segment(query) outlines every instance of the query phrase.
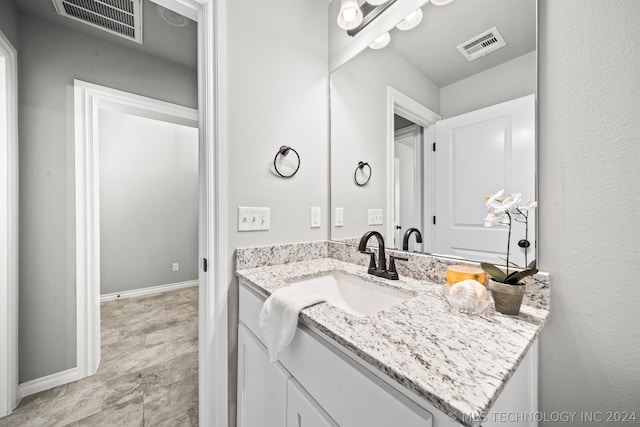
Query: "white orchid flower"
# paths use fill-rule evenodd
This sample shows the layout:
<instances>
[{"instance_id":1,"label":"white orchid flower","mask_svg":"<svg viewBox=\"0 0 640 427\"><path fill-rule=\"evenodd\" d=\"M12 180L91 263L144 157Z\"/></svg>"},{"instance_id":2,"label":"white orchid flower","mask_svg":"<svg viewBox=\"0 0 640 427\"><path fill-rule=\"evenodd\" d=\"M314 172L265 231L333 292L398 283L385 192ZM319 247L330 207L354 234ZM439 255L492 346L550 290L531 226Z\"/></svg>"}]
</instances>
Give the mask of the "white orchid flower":
<instances>
[{"instance_id":1,"label":"white orchid flower","mask_svg":"<svg viewBox=\"0 0 640 427\"><path fill-rule=\"evenodd\" d=\"M529 198L526 203L522 204L519 204L518 207L521 210L527 211L536 207L537 205L537 201L531 201Z\"/></svg>"},{"instance_id":2,"label":"white orchid flower","mask_svg":"<svg viewBox=\"0 0 640 427\"><path fill-rule=\"evenodd\" d=\"M496 201L499 201L499 198L503 195L505 190L503 189L493 195L487 198L486 206L489 207L493 205Z\"/></svg>"},{"instance_id":3,"label":"white orchid flower","mask_svg":"<svg viewBox=\"0 0 640 427\"><path fill-rule=\"evenodd\" d=\"M505 225L505 221L508 221L508 218L505 212L502 211L490 210L487 215L487 216L484 220L485 227L490 227L494 225L494 224L498 224Z\"/></svg>"}]
</instances>

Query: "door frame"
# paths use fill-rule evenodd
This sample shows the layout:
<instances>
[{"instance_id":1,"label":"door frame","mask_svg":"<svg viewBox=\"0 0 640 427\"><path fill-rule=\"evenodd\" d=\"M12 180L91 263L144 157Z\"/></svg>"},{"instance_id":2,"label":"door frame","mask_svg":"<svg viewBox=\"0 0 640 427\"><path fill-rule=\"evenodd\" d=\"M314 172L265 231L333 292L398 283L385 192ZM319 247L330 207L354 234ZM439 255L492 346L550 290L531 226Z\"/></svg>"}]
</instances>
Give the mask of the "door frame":
<instances>
[{"instance_id":1,"label":"door frame","mask_svg":"<svg viewBox=\"0 0 640 427\"><path fill-rule=\"evenodd\" d=\"M228 341L227 298L229 283L226 224L227 217L226 212L226 119L223 107L226 103L225 74L225 14L226 0L150 0L198 22L198 96L199 148L199 275L199 402L199 423L203 426L228 426ZM83 309L99 302L99 293L88 298L84 295ZM84 354L95 356L95 342L92 347L84 350ZM95 331L95 326L88 326L85 331ZM85 360L84 371L91 367ZM204 271L204 260L207 260L208 268Z\"/></svg>"},{"instance_id":2,"label":"door frame","mask_svg":"<svg viewBox=\"0 0 640 427\"><path fill-rule=\"evenodd\" d=\"M4 76L4 84L1 90L5 94L0 101L0 129L4 128L5 132L0 132L0 194L0 379L0 417L7 415L16 407L19 401L18 368L18 211L19 204L18 193L18 144L17 51L0 30L0 71Z\"/></svg>"},{"instance_id":3,"label":"door frame","mask_svg":"<svg viewBox=\"0 0 640 427\"><path fill-rule=\"evenodd\" d=\"M386 206L387 218L385 230L385 239L389 242L393 242L393 234L394 230L393 217L395 195L394 184L395 135L394 124L394 115L396 114L403 117L424 128L426 137L426 129L434 124L442 118L439 115L432 111L415 100L389 85L387 89L387 158L386 173L387 191Z\"/></svg>"},{"instance_id":4,"label":"door frame","mask_svg":"<svg viewBox=\"0 0 640 427\"><path fill-rule=\"evenodd\" d=\"M424 225L424 217L423 210L424 206L423 187L423 156L424 134L426 131L422 132L423 127L416 124L394 131L394 140L408 136L412 137L414 178L414 191L413 198L421 203L414 203L414 210L413 217L418 222L417 226L422 234L425 234Z\"/></svg>"},{"instance_id":5,"label":"door frame","mask_svg":"<svg viewBox=\"0 0 640 427\"><path fill-rule=\"evenodd\" d=\"M100 359L100 202L99 111L114 111L139 115L153 119L191 126L198 128L198 110L74 79L75 170L76 238L76 311L77 356L76 374L77 379L92 375L97 371Z\"/></svg>"}]
</instances>

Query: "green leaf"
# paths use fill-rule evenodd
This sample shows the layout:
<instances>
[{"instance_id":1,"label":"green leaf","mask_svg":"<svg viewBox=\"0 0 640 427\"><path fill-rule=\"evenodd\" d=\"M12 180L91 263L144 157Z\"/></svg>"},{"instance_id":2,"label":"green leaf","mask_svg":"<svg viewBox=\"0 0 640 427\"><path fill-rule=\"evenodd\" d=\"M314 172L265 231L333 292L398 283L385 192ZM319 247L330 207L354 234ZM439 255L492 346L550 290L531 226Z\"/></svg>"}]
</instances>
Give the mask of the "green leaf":
<instances>
[{"instance_id":1,"label":"green leaf","mask_svg":"<svg viewBox=\"0 0 640 427\"><path fill-rule=\"evenodd\" d=\"M499 268L492 264L483 262L481 264L481 268L495 280L499 282L505 283L504 280L505 280L507 276L505 272Z\"/></svg>"},{"instance_id":2,"label":"green leaf","mask_svg":"<svg viewBox=\"0 0 640 427\"><path fill-rule=\"evenodd\" d=\"M520 271L509 274L505 279L504 283L513 284L518 284L521 280L538 272L537 268L532 268Z\"/></svg>"},{"instance_id":3,"label":"green leaf","mask_svg":"<svg viewBox=\"0 0 640 427\"><path fill-rule=\"evenodd\" d=\"M531 261L527 267L527 269L535 269L536 267L536 260L534 259L535 260Z\"/></svg>"}]
</instances>

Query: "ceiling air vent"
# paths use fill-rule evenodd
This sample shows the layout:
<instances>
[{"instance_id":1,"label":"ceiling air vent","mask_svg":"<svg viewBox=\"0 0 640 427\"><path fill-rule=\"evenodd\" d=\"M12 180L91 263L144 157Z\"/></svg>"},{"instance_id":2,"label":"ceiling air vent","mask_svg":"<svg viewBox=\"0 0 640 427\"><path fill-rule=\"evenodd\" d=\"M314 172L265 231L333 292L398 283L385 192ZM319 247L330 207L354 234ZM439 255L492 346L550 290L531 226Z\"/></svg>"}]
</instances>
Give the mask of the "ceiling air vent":
<instances>
[{"instance_id":1,"label":"ceiling air vent","mask_svg":"<svg viewBox=\"0 0 640 427\"><path fill-rule=\"evenodd\" d=\"M458 46L457 48L468 61L472 61L488 54L502 47L506 46L506 43L496 27L491 29Z\"/></svg>"},{"instance_id":2,"label":"ceiling air vent","mask_svg":"<svg viewBox=\"0 0 640 427\"><path fill-rule=\"evenodd\" d=\"M52 0L56 10L59 14L84 23L135 42L142 44L142 7L141 0Z\"/></svg>"}]
</instances>

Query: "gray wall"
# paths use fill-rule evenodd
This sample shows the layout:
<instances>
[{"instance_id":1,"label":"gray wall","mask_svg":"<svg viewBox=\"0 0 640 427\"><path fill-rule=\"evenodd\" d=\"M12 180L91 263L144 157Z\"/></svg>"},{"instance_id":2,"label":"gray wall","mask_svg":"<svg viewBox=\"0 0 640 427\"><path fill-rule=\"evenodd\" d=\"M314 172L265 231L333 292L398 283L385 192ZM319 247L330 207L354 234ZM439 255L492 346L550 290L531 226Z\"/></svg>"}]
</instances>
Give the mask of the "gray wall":
<instances>
[{"instance_id":1,"label":"gray wall","mask_svg":"<svg viewBox=\"0 0 640 427\"><path fill-rule=\"evenodd\" d=\"M280 0L274 3L256 0L234 0L227 2L227 134L228 163L227 174L228 202L227 206L229 266L229 308L230 362L229 385L231 425L235 425L235 378L237 319L237 282L234 276L233 254L237 247L290 242L324 240L328 238L329 172L328 107L328 88L327 3L319 0ZM237 206L267 206L271 208L271 231L237 233ZM302 167L293 178L285 179L275 176L270 170L276 152L282 144L290 145L300 153ZM322 227L310 229L310 209L313 205L321 208Z\"/></svg>"},{"instance_id":2,"label":"gray wall","mask_svg":"<svg viewBox=\"0 0 640 427\"><path fill-rule=\"evenodd\" d=\"M613 2L570 0L540 0L539 27L539 214L540 267L551 273L552 282L551 317L541 335L540 374L540 408L548 414L554 411L636 411L640 410L640 336L638 332L640 291L634 272L640 259L640 221L640 199L638 195L640 147L640 75L637 68L640 63L640 3L636 0L620 0ZM547 422L545 426L571 424ZM631 423L612 423L601 424L609 426Z\"/></svg>"},{"instance_id":3,"label":"gray wall","mask_svg":"<svg viewBox=\"0 0 640 427\"><path fill-rule=\"evenodd\" d=\"M444 119L535 93L537 82L536 52L534 51L472 76L441 88L440 93L440 114Z\"/></svg>"},{"instance_id":4,"label":"gray wall","mask_svg":"<svg viewBox=\"0 0 640 427\"><path fill-rule=\"evenodd\" d=\"M0 0L0 30L10 41L15 49L18 50L19 46L19 34L18 21L19 23L17 7L9 0Z\"/></svg>"},{"instance_id":5,"label":"gray wall","mask_svg":"<svg viewBox=\"0 0 640 427\"><path fill-rule=\"evenodd\" d=\"M197 84L195 71L188 69L82 34L21 14L20 23L19 87L20 153L20 250L19 331L20 383L73 367L76 361L75 294L75 235L73 129L72 113L73 109L72 86L74 78L197 108Z\"/></svg>"},{"instance_id":6,"label":"gray wall","mask_svg":"<svg viewBox=\"0 0 640 427\"><path fill-rule=\"evenodd\" d=\"M100 257L101 295L197 279L198 247L198 128L102 109L99 114L100 186ZM179 271L172 272L173 262L179 263Z\"/></svg>"},{"instance_id":7,"label":"gray wall","mask_svg":"<svg viewBox=\"0 0 640 427\"><path fill-rule=\"evenodd\" d=\"M344 227L331 227L331 239L341 239L359 237L367 230L376 229L384 234L386 226L393 216L386 208L387 195L386 180L387 156L387 90L389 86L409 96L438 114L440 103L440 89L409 62L391 49L373 50L368 48L331 73L331 197L332 207L342 207L344 211ZM354 182L353 175L359 160L368 162L372 169L371 179L366 186L358 187ZM370 208L383 209L384 226L368 226L367 214Z\"/></svg>"}]
</instances>

